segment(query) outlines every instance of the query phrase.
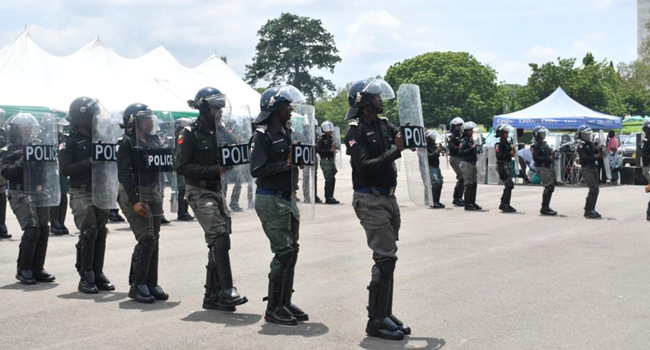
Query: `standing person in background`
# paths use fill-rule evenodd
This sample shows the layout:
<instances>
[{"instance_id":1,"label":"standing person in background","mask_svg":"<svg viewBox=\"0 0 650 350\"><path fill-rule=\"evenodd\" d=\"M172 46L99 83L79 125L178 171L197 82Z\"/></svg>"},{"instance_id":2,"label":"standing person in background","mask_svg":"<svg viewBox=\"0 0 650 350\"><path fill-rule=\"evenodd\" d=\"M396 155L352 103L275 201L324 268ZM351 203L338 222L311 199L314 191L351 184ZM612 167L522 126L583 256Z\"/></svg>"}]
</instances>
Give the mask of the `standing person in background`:
<instances>
[{"instance_id":1,"label":"standing person in background","mask_svg":"<svg viewBox=\"0 0 650 350\"><path fill-rule=\"evenodd\" d=\"M336 180L335 176L337 173L335 158L337 149L336 144L341 141L333 139L334 124L328 121L324 121L321 126L323 133L317 140L316 151L320 157L320 162L323 172L325 180L325 191L326 204L339 204L340 202L334 198L334 193Z\"/></svg>"},{"instance_id":2,"label":"standing person in background","mask_svg":"<svg viewBox=\"0 0 650 350\"><path fill-rule=\"evenodd\" d=\"M476 204L477 186L478 188L477 179L478 146L473 137L474 129L478 126L472 121L464 123L462 127L462 142L459 150L460 160L460 169L462 174L465 187L465 211L477 211L482 210L482 207Z\"/></svg>"},{"instance_id":3,"label":"standing person in background","mask_svg":"<svg viewBox=\"0 0 650 350\"><path fill-rule=\"evenodd\" d=\"M589 189L584 208L584 217L590 219L599 219L601 216L595 209L599 193L599 174L597 168L596 162L604 160L601 147L597 147L592 140L592 129L586 125L581 125L578 129L578 152L581 166L582 166L583 177Z\"/></svg>"},{"instance_id":4,"label":"standing person in background","mask_svg":"<svg viewBox=\"0 0 650 350\"><path fill-rule=\"evenodd\" d=\"M425 134L427 142L427 152L429 169L433 200L433 204L430 208L437 209L444 209L445 205L440 202L442 188L444 179L439 166L441 153L444 152L444 148L442 144L437 144L436 141L438 135L437 131L427 130Z\"/></svg>"},{"instance_id":5,"label":"standing person in background","mask_svg":"<svg viewBox=\"0 0 650 350\"><path fill-rule=\"evenodd\" d=\"M545 140L548 134L548 130L542 126L537 126L532 130L534 143L530 149L536 169L536 171L544 188L540 213L547 216L553 216L557 215L557 212L550 208L550 203L555 187L555 173L553 164L555 158L554 151L550 147Z\"/></svg>"},{"instance_id":6,"label":"standing person in background","mask_svg":"<svg viewBox=\"0 0 650 350\"><path fill-rule=\"evenodd\" d=\"M453 194L453 206L465 207L465 203L463 200L463 195L465 187L460 165L459 149L461 144L462 134L462 127L464 123L463 119L456 117L450 122L451 132L448 138L447 143L449 150L449 162L456 175L456 183Z\"/></svg>"},{"instance_id":7,"label":"standing person in background","mask_svg":"<svg viewBox=\"0 0 650 350\"><path fill-rule=\"evenodd\" d=\"M60 178L61 200L59 205L50 208L50 230L53 235L65 235L69 234L69 230L65 225L65 220L67 212L68 202L69 181L67 176L61 175ZM58 123L59 130L58 134L59 142L59 152L65 145L65 138L67 137L66 128L70 126L70 122L65 119L60 119Z\"/></svg>"}]
</instances>

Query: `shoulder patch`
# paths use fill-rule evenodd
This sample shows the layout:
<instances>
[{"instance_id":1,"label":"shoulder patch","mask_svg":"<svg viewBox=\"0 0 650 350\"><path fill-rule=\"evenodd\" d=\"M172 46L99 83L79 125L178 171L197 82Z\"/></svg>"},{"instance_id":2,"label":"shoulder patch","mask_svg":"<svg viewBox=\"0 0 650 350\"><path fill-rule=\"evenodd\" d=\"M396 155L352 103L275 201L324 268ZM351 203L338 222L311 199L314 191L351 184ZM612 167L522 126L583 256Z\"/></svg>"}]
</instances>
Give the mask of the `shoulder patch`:
<instances>
[{"instance_id":1,"label":"shoulder patch","mask_svg":"<svg viewBox=\"0 0 650 350\"><path fill-rule=\"evenodd\" d=\"M388 118L387 117L379 116L377 117L381 120L384 120L388 121Z\"/></svg>"},{"instance_id":2,"label":"shoulder patch","mask_svg":"<svg viewBox=\"0 0 650 350\"><path fill-rule=\"evenodd\" d=\"M266 133L268 127L265 125L258 125L256 129L256 132L265 133Z\"/></svg>"},{"instance_id":3,"label":"shoulder patch","mask_svg":"<svg viewBox=\"0 0 650 350\"><path fill-rule=\"evenodd\" d=\"M187 125L189 126L185 126L184 129L190 131L190 132L194 130L193 129L191 125Z\"/></svg>"},{"instance_id":4,"label":"shoulder patch","mask_svg":"<svg viewBox=\"0 0 650 350\"><path fill-rule=\"evenodd\" d=\"M351 126L358 126L359 124L359 123L358 119L353 119L349 121L348 125Z\"/></svg>"}]
</instances>

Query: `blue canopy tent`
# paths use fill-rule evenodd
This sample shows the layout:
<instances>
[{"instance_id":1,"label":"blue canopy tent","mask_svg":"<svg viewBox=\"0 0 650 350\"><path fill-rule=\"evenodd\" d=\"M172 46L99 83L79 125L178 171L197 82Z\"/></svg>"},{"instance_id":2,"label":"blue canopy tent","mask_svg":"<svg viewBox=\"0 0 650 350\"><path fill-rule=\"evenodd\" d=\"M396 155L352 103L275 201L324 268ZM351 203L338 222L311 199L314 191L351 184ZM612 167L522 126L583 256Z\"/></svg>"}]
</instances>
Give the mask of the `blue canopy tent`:
<instances>
[{"instance_id":1,"label":"blue canopy tent","mask_svg":"<svg viewBox=\"0 0 650 350\"><path fill-rule=\"evenodd\" d=\"M495 116L493 119L493 128L501 124L509 124L518 129L532 129L536 126L541 125L551 130L575 130L581 125L586 124L595 130L604 129L602 130L622 129L622 118L601 113L590 109L580 104L567 95L559 86L556 91L548 97L534 105L522 110L513 113Z\"/></svg>"}]
</instances>

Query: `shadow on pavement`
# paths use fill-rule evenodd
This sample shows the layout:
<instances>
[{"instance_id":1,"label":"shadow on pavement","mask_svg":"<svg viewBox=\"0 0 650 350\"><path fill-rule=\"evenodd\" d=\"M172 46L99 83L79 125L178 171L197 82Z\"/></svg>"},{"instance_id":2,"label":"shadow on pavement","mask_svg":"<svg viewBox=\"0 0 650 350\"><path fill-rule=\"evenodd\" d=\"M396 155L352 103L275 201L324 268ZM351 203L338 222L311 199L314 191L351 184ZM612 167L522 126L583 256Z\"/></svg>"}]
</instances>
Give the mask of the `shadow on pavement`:
<instances>
[{"instance_id":1,"label":"shadow on pavement","mask_svg":"<svg viewBox=\"0 0 650 350\"><path fill-rule=\"evenodd\" d=\"M370 350L388 350L411 349L434 350L441 349L446 343L444 339L432 338L416 337L406 336L403 340L397 341L386 340L374 337L367 337L359 344L362 348Z\"/></svg>"},{"instance_id":2,"label":"shadow on pavement","mask_svg":"<svg viewBox=\"0 0 650 350\"><path fill-rule=\"evenodd\" d=\"M282 335L291 336L316 337L324 335L329 332L329 328L325 325L321 323L299 322L297 326L282 326L271 323L265 323L261 326L261 330L257 333L264 335Z\"/></svg>"},{"instance_id":3,"label":"shadow on pavement","mask_svg":"<svg viewBox=\"0 0 650 350\"><path fill-rule=\"evenodd\" d=\"M57 283L38 283L34 285L24 285L17 282L0 287L0 289L7 290L21 290L25 292L29 292L42 291L51 289L55 288L60 285Z\"/></svg>"},{"instance_id":4,"label":"shadow on pavement","mask_svg":"<svg viewBox=\"0 0 650 350\"><path fill-rule=\"evenodd\" d=\"M63 294L59 295L58 298L65 299L88 300L92 300L98 303L102 303L113 302L125 299L127 297L127 293L113 292L101 292L98 294L87 294L79 292L71 292L73 293Z\"/></svg>"},{"instance_id":5,"label":"shadow on pavement","mask_svg":"<svg viewBox=\"0 0 650 350\"><path fill-rule=\"evenodd\" d=\"M175 302L167 301L156 301L150 304L140 303L129 299L119 303L119 308L127 310L140 310L143 312L154 311L158 311L171 309L177 307L181 302L179 301Z\"/></svg>"},{"instance_id":6,"label":"shadow on pavement","mask_svg":"<svg viewBox=\"0 0 650 350\"><path fill-rule=\"evenodd\" d=\"M198 311L194 312L182 319L182 321L195 322L205 322L217 324L222 324L226 327L240 327L252 325L260 321L262 315L232 312L225 312L216 310L210 311L205 310L203 311Z\"/></svg>"}]
</instances>

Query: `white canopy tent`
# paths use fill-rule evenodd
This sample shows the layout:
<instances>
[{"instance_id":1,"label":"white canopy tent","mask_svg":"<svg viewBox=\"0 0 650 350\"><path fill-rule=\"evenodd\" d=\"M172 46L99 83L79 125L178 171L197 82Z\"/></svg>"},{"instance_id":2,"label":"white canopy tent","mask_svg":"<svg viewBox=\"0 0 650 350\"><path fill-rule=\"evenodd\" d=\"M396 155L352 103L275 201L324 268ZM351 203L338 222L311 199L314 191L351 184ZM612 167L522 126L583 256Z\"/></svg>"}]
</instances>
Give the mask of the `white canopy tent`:
<instances>
[{"instance_id":1,"label":"white canopy tent","mask_svg":"<svg viewBox=\"0 0 650 350\"><path fill-rule=\"evenodd\" d=\"M495 116L493 120L493 126L494 128L500 124L510 124L514 127L520 129L533 129L535 126L542 125L552 130L575 130L581 125L585 124L596 130L601 129L620 129L622 126L622 118L617 116L613 116L598 112L584 106L577 102L567 95L560 86L551 95L534 105L524 109L508 114Z\"/></svg>"},{"instance_id":2,"label":"white canopy tent","mask_svg":"<svg viewBox=\"0 0 650 350\"><path fill-rule=\"evenodd\" d=\"M133 102L146 103L152 110L183 112L193 111L185 102L193 98L200 88L208 86L215 87L227 95L233 105L248 105L253 116L259 112L259 94L244 81L215 54L194 68L188 68L179 63L163 45L136 59L129 59L122 57L106 46L97 38L73 54L62 57L51 55L38 46L27 32L23 32L0 51L0 106L39 106L66 112L72 100L80 96L97 98L110 110L121 110Z\"/></svg>"}]
</instances>

